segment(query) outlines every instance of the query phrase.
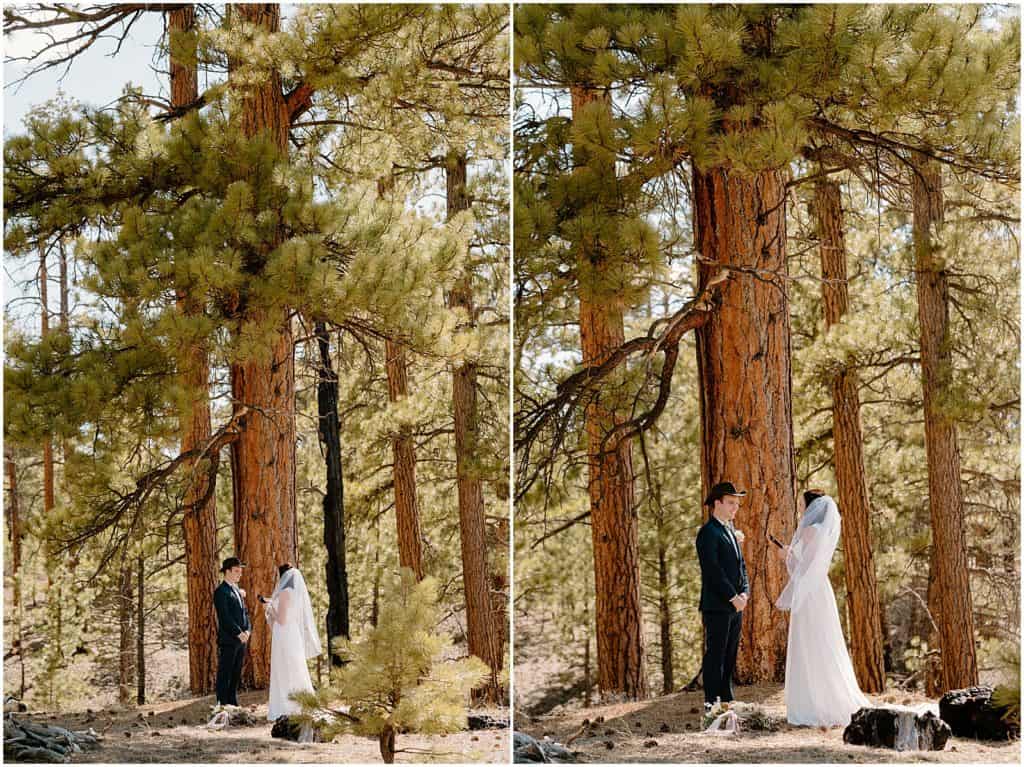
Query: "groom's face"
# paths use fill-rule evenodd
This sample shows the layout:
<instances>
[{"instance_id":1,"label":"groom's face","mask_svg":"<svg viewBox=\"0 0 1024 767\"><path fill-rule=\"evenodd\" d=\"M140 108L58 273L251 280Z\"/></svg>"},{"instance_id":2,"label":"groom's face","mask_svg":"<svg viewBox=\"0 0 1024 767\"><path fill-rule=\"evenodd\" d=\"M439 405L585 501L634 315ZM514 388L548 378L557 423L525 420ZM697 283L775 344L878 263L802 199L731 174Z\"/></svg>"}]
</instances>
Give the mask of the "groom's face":
<instances>
[{"instance_id":1,"label":"groom's face","mask_svg":"<svg viewBox=\"0 0 1024 767\"><path fill-rule=\"evenodd\" d=\"M225 573L228 581L232 584L237 584L240 580L243 572L243 568L237 566L228 569Z\"/></svg>"},{"instance_id":2,"label":"groom's face","mask_svg":"<svg viewBox=\"0 0 1024 767\"><path fill-rule=\"evenodd\" d=\"M718 502L721 504L722 516L728 521L734 521L740 507L739 497L726 495Z\"/></svg>"}]
</instances>

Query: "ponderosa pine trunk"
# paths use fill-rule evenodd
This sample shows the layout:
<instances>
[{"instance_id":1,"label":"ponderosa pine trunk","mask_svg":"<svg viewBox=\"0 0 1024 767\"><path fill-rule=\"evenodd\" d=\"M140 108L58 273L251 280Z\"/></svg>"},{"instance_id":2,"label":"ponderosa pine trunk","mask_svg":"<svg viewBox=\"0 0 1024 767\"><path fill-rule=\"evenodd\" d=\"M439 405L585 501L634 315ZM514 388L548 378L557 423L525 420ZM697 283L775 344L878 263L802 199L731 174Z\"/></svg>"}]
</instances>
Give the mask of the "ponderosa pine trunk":
<instances>
[{"instance_id":1,"label":"ponderosa pine trunk","mask_svg":"<svg viewBox=\"0 0 1024 767\"><path fill-rule=\"evenodd\" d=\"M136 654L136 670L137 690L136 701L139 706L145 704L146 690L145 635L145 557L140 548L137 563Z\"/></svg>"},{"instance_id":2,"label":"ponderosa pine trunk","mask_svg":"<svg viewBox=\"0 0 1024 767\"><path fill-rule=\"evenodd\" d=\"M765 533L784 539L793 531L796 508L791 396L791 362L785 215L785 179L782 170L773 169L747 174L723 167L693 168L693 204L699 262L699 291L725 268L730 275L717 296L718 308L697 332L697 359L700 384L702 496L717 482L729 481L748 492L736 520L736 528L749 531L743 547L751 588L749 604L744 611L735 680L742 684L783 680L788 633L786 616L773 606L787 579L785 567L772 550Z\"/></svg>"},{"instance_id":3,"label":"ponderosa pine trunk","mask_svg":"<svg viewBox=\"0 0 1024 767\"><path fill-rule=\"evenodd\" d=\"M130 702L134 668L133 657L133 632L132 628L133 606L133 595L131 563L126 558L121 564L118 587L119 643L119 679L118 694L120 703L125 704Z\"/></svg>"},{"instance_id":4,"label":"ponderosa pine trunk","mask_svg":"<svg viewBox=\"0 0 1024 767\"><path fill-rule=\"evenodd\" d=\"M215 486L219 455L215 454L200 462L192 461L184 467L187 484L184 498L182 527L184 540L188 618L189 684L192 695L206 695L214 689L216 674L216 624L213 594L218 585L216 501ZM206 338L199 337L185 343L179 364L183 387L190 393L191 404L180 416L181 452L202 448L211 437L212 429L209 395L209 361ZM176 53L182 49L183 38L196 31L195 7L189 3L166 12L167 31L175 43L171 45L170 74L172 107L183 107L196 101L198 97L197 65L190 59L183 60ZM203 310L202 301L182 289L177 296L177 309L187 317L200 316Z\"/></svg>"},{"instance_id":5,"label":"ponderosa pine trunk","mask_svg":"<svg viewBox=\"0 0 1024 767\"><path fill-rule=\"evenodd\" d=\"M425 576L422 560L422 544L416 484L416 455L412 436L404 429L392 437L393 467L393 478L399 559L400 565L412 569L418 582ZM389 401L394 404L408 397L408 365L405 346L386 338L385 344L386 370Z\"/></svg>"},{"instance_id":6,"label":"ponderosa pine trunk","mask_svg":"<svg viewBox=\"0 0 1024 767\"><path fill-rule=\"evenodd\" d=\"M277 565L284 561L296 563L297 539L295 483L296 452L294 350L290 315L286 309L253 306L241 295L238 310L240 320L255 327L270 328L269 352L231 365L230 376L234 411L246 406L252 411L243 418L241 434L231 447L232 479L236 554L248 565L242 586L247 590L246 603L253 625L242 683L251 688L264 688L269 684L270 636L266 622L262 620L256 595L271 593L277 578ZM252 62L229 61L229 84L238 94L238 111L235 121L246 139L263 141L285 158L290 121L278 71L271 68L253 82L248 75L240 81L233 76L239 66L249 66ZM232 17L269 35L278 32L281 11L277 4L231 4L228 9ZM283 240L280 230L242 255L244 270L260 279L269 255ZM254 174L243 169L239 180L252 180Z\"/></svg>"},{"instance_id":7,"label":"ponderosa pine trunk","mask_svg":"<svg viewBox=\"0 0 1024 767\"><path fill-rule=\"evenodd\" d=\"M479 420L477 408L477 368L474 362L466 361L456 367L453 373L453 404L461 554L469 652L482 660L490 669L489 679L479 692L482 698L493 703L501 703L504 694L499 679L502 669L501 633L495 626L490 592L485 512L482 485L477 466L479 459ZM445 160L448 219L469 208L470 203L467 192L467 163L465 155L452 151ZM468 323L474 323L474 307L469 269L453 288L450 297L450 307L464 309Z\"/></svg>"},{"instance_id":8,"label":"ponderosa pine trunk","mask_svg":"<svg viewBox=\"0 0 1024 767\"><path fill-rule=\"evenodd\" d=\"M674 670L671 611L668 596L668 579L667 552L664 542L659 541L658 550L659 612L659 620L661 636L661 662L663 683L661 692L665 695L671 694L674 690Z\"/></svg>"},{"instance_id":9,"label":"ponderosa pine trunk","mask_svg":"<svg viewBox=\"0 0 1024 767\"><path fill-rule=\"evenodd\" d=\"M24 624L21 577L22 549L22 523L16 466L11 445L5 443L4 450L5 469L8 485L8 500L5 508L9 527L9 534L11 542L12 610L16 626L16 633L12 640L12 650L17 652L19 663L19 700L24 699L26 688L24 648Z\"/></svg>"},{"instance_id":10,"label":"ponderosa pine trunk","mask_svg":"<svg viewBox=\"0 0 1024 767\"><path fill-rule=\"evenodd\" d=\"M43 509L44 517L49 517L55 505L55 483L52 438L48 433L43 439L42 445L43 459ZM39 243L39 270L38 275L41 306L40 323L40 337L44 340L49 336L50 330L49 324L48 275L46 246L44 242ZM52 578L48 573L48 583Z\"/></svg>"},{"instance_id":11,"label":"ponderosa pine trunk","mask_svg":"<svg viewBox=\"0 0 1024 767\"><path fill-rule=\"evenodd\" d=\"M595 609L598 689L604 695L623 695L630 699L645 699L650 693L644 667L644 643L640 580L638 527L630 440L625 438L603 446L604 436L623 420L622 415L593 402L587 406L585 416L588 450L588 483L595 583ZM583 366L597 366L624 341L623 305L616 296L597 295L591 285L581 284L579 292L580 332ZM592 103L597 102L610 111L611 104L608 92L582 86L571 86L572 112L575 120ZM600 273L602 266L601 245L588 235L578 244L578 261L588 267L582 271ZM584 152L574 148L574 162L581 167L589 161ZM602 176L614 179L614 168L608 166Z\"/></svg>"},{"instance_id":12,"label":"ponderosa pine trunk","mask_svg":"<svg viewBox=\"0 0 1024 767\"><path fill-rule=\"evenodd\" d=\"M12 592L12 602L16 612L19 610L21 601L20 576L22 557L22 536L21 519L16 466L13 455L13 450L8 443L4 449L5 468L8 485L8 499L6 507L6 514L9 527L9 536L11 543L11 553L10 572L13 583Z\"/></svg>"},{"instance_id":13,"label":"ponderosa pine trunk","mask_svg":"<svg viewBox=\"0 0 1024 767\"><path fill-rule=\"evenodd\" d=\"M882 692L885 682L881 613L870 534L870 509L864 464L857 371L853 366L846 366L835 373L832 382L834 465L842 519L843 549L852 662L862 691L870 693ZM818 223L826 330L839 323L849 308L847 269L840 187L837 182L825 179L815 185L815 207Z\"/></svg>"},{"instance_id":14,"label":"ponderosa pine trunk","mask_svg":"<svg viewBox=\"0 0 1024 767\"><path fill-rule=\"evenodd\" d=\"M974 619L969 576L957 428L945 405L952 388L952 362L949 311L949 281L936 233L942 226L944 215L941 170L937 164L922 157L916 163L913 186L913 222L928 476L929 506L932 530L931 578L933 587L929 589L929 609L938 628L941 654L941 692L978 684L977 658L974 636Z\"/></svg>"},{"instance_id":15,"label":"ponderosa pine trunk","mask_svg":"<svg viewBox=\"0 0 1024 767\"><path fill-rule=\"evenodd\" d=\"M508 610L509 596L508 557L509 525L507 519L499 519L489 524L487 528L488 561L490 565L490 597L493 616L492 620L497 637L497 643L504 653L504 648L508 647L509 637L509 627Z\"/></svg>"},{"instance_id":16,"label":"ponderosa pine trunk","mask_svg":"<svg viewBox=\"0 0 1024 767\"><path fill-rule=\"evenodd\" d=\"M328 608L326 622L328 640L340 636L350 639L348 584L346 558L346 537L344 507L344 492L338 406L338 380L331 361L330 340L326 323L321 320L315 322L315 332L320 358L317 368L318 434L323 449L326 469L326 491L323 498L326 583L328 594ZM336 666L341 665L343 658L335 652L331 652L331 663Z\"/></svg>"}]
</instances>

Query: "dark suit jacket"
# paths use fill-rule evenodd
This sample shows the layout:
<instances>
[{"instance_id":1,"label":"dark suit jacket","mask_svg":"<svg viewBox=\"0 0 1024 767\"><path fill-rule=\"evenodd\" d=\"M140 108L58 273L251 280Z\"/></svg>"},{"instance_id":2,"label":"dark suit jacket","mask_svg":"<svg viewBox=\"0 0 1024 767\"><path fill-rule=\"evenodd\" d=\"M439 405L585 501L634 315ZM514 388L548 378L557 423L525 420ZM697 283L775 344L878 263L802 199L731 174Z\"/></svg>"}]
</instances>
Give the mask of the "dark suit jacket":
<instances>
[{"instance_id":1,"label":"dark suit jacket","mask_svg":"<svg viewBox=\"0 0 1024 767\"><path fill-rule=\"evenodd\" d=\"M742 551L737 555L738 545L734 548L730 534L724 525L712 516L699 530L696 540L696 546L701 569L702 586L699 609L704 612L735 612L735 608L729 601L741 592L749 592L749 583Z\"/></svg>"},{"instance_id":2,"label":"dark suit jacket","mask_svg":"<svg viewBox=\"0 0 1024 767\"><path fill-rule=\"evenodd\" d=\"M226 581L222 581L214 593L214 604L216 609L218 625L218 643L240 643L238 636L241 632L251 630L251 625L248 614L243 602L238 599L234 593L232 588Z\"/></svg>"}]
</instances>

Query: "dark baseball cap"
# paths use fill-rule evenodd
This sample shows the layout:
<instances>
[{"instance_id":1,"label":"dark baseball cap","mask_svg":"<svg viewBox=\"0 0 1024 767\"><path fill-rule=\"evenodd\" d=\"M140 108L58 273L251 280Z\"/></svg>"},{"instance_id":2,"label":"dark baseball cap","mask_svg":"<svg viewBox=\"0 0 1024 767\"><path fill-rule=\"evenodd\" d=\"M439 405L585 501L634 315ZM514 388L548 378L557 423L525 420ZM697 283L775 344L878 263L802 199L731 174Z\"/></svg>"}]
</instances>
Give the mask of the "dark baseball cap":
<instances>
[{"instance_id":1,"label":"dark baseball cap","mask_svg":"<svg viewBox=\"0 0 1024 767\"><path fill-rule=\"evenodd\" d=\"M713 506L715 502L725 496L733 496L742 497L746 495L746 490L737 490L732 482L721 482L713 486L709 495L705 501L705 505L709 506Z\"/></svg>"},{"instance_id":2,"label":"dark baseball cap","mask_svg":"<svg viewBox=\"0 0 1024 767\"><path fill-rule=\"evenodd\" d=\"M220 572L224 573L235 566L245 568L246 564L242 562L236 557L230 557L223 560Z\"/></svg>"}]
</instances>

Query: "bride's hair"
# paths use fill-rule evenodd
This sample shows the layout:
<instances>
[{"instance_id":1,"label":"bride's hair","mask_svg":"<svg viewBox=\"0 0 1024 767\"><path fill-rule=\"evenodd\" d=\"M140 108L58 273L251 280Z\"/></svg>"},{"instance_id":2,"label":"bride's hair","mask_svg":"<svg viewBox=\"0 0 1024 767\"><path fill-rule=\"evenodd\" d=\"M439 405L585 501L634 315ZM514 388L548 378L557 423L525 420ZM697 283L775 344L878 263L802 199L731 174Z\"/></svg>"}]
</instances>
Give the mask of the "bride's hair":
<instances>
[{"instance_id":1,"label":"bride's hair","mask_svg":"<svg viewBox=\"0 0 1024 767\"><path fill-rule=\"evenodd\" d=\"M279 578L286 572L292 568L292 565L289 563L284 563L278 566Z\"/></svg>"},{"instance_id":2,"label":"bride's hair","mask_svg":"<svg viewBox=\"0 0 1024 767\"><path fill-rule=\"evenodd\" d=\"M822 491L818 490L808 490L803 493L803 497L805 505L805 508L809 506L815 500L825 495Z\"/></svg>"}]
</instances>

